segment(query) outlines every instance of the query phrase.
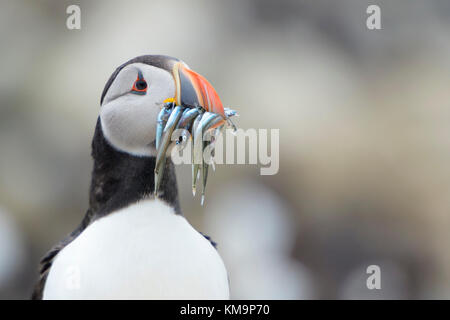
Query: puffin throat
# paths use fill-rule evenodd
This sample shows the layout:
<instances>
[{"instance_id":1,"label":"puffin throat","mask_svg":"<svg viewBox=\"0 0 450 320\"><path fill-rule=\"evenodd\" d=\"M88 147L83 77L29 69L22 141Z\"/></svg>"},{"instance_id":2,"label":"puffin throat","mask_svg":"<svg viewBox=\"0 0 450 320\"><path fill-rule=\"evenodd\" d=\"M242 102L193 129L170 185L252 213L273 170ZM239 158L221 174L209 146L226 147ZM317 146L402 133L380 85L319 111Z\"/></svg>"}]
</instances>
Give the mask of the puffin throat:
<instances>
[{"instance_id":1,"label":"puffin throat","mask_svg":"<svg viewBox=\"0 0 450 320\"><path fill-rule=\"evenodd\" d=\"M143 199L152 197L155 183L154 178L154 171L156 162L156 158L151 156L145 157L132 155L118 150L111 146L104 136L102 131L100 118L98 119L92 143L92 156L94 160L89 200L91 213L97 218L101 217ZM178 196L178 191L174 165L171 161L166 161L164 173L158 198L163 200L173 207L177 214L181 214Z\"/></svg>"}]
</instances>

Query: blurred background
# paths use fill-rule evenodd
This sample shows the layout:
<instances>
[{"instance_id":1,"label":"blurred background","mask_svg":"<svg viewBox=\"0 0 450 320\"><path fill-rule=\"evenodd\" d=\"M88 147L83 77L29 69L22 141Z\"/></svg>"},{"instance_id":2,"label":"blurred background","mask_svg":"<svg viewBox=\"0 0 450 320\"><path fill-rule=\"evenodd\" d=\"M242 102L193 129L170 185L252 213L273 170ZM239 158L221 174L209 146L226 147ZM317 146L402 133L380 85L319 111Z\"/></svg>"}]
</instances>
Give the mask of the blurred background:
<instances>
[{"instance_id":1,"label":"blurred background","mask_svg":"<svg viewBox=\"0 0 450 320\"><path fill-rule=\"evenodd\" d=\"M90 144L98 114L100 97L104 84L116 67L131 58L143 54L168 54L182 59L212 82L225 105L235 107L241 116L235 121L240 128L280 128L280 171L274 176L261 176L259 165L222 165L209 177L206 204L201 208L199 198L193 199L190 190L190 166L177 167L182 209L189 221L198 229L214 238L230 274L232 299L385 299L450 298L450 36L450 1L379 0L303 1L292 0L172 1L24 1L2 0L0 4L0 267L0 299L28 299L38 274L38 262L48 249L76 227L87 210L91 167ZM77 3L81 8L81 30L67 30L66 7ZM368 30L366 9L371 3L381 7L381 30ZM380 265L382 290L367 290L368 265Z\"/></svg>"}]
</instances>

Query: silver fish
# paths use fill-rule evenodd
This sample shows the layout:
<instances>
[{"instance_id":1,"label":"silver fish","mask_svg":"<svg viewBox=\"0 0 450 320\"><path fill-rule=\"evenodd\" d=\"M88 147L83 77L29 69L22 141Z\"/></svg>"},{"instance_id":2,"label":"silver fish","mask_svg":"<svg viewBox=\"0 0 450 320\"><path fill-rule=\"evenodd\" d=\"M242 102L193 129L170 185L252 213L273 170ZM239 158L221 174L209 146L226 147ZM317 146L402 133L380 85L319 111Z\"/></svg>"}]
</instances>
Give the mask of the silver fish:
<instances>
[{"instance_id":1,"label":"silver fish","mask_svg":"<svg viewBox=\"0 0 450 320\"><path fill-rule=\"evenodd\" d=\"M205 169L203 158L203 152L205 147L205 143L203 141L204 133L210 128L219 122L223 121L223 117L219 114L209 112L205 112L202 118L198 124L194 129L194 149L193 176L193 194L195 194L197 178L198 177L200 168L202 168L203 184L206 185L207 173L207 169ZM204 192L205 186L204 187L202 193L202 198L204 198ZM206 176L204 173L206 170ZM206 163L206 168L208 165Z\"/></svg>"},{"instance_id":2,"label":"silver fish","mask_svg":"<svg viewBox=\"0 0 450 320\"><path fill-rule=\"evenodd\" d=\"M236 134L237 128L233 121L229 118L226 119L226 120L229 126L231 126L233 131L233 134Z\"/></svg>"},{"instance_id":3,"label":"silver fish","mask_svg":"<svg viewBox=\"0 0 450 320\"><path fill-rule=\"evenodd\" d=\"M201 112L202 111L198 108L194 108L192 109L189 108L185 109L176 127L178 129L182 128L183 129L189 130L194 120Z\"/></svg>"},{"instance_id":4,"label":"silver fish","mask_svg":"<svg viewBox=\"0 0 450 320\"><path fill-rule=\"evenodd\" d=\"M202 118L204 114L205 113L202 113L196 117L193 123L192 128L192 138L194 142L193 147L194 145L194 149L191 153L192 173L192 188L193 196L195 196L196 192L196 183L198 176L198 169L196 166L194 159L195 159L194 154L196 146L196 140L195 133Z\"/></svg>"},{"instance_id":5,"label":"silver fish","mask_svg":"<svg viewBox=\"0 0 450 320\"><path fill-rule=\"evenodd\" d=\"M189 133L190 128L192 127L193 123L198 115L202 112L200 108L189 109L188 107L183 113L176 127L176 129L184 129L182 134L181 135L181 141L178 141L175 143L180 144L181 142L181 149L184 148L190 134Z\"/></svg>"},{"instance_id":6,"label":"silver fish","mask_svg":"<svg viewBox=\"0 0 450 320\"><path fill-rule=\"evenodd\" d=\"M203 207L205 197L206 187L208 174L209 164L203 161L202 168L202 183L203 181L202 189L202 193L201 204ZM217 116L207 123L205 125L203 129L203 137L206 133L206 132L216 125L221 122L224 122L224 118L222 116L218 115ZM204 151L206 147L210 145L210 146L214 147L215 141L214 136L212 136L210 141L205 141L203 144L203 149ZM214 159L211 159L211 164L213 168L215 172L215 168ZM219 129L219 133L223 126L224 125L221 125L216 129L214 134L216 134L216 130ZM214 149L212 149L211 152L211 156L214 157L215 151L214 153Z\"/></svg>"},{"instance_id":7,"label":"silver fish","mask_svg":"<svg viewBox=\"0 0 450 320\"><path fill-rule=\"evenodd\" d=\"M203 207L205 198L206 187L208 172L209 165L208 164L204 162L202 165L202 180L203 184L202 189L201 204Z\"/></svg>"},{"instance_id":8,"label":"silver fish","mask_svg":"<svg viewBox=\"0 0 450 320\"><path fill-rule=\"evenodd\" d=\"M227 118L234 116L238 116L237 112L235 110L228 108L225 107L224 110L225 114Z\"/></svg>"},{"instance_id":9,"label":"silver fish","mask_svg":"<svg viewBox=\"0 0 450 320\"><path fill-rule=\"evenodd\" d=\"M157 117L156 138L156 150L160 149L159 148L160 143L163 130L171 113L172 109L169 104L166 104L161 110Z\"/></svg>"},{"instance_id":10,"label":"silver fish","mask_svg":"<svg viewBox=\"0 0 450 320\"><path fill-rule=\"evenodd\" d=\"M164 128L161 140L161 144L158 147L155 169L155 195L159 188L163 174L164 168L165 166L166 152L171 140L171 136L173 131L181 117L183 108L179 106L176 106L171 113L166 125Z\"/></svg>"},{"instance_id":11,"label":"silver fish","mask_svg":"<svg viewBox=\"0 0 450 320\"><path fill-rule=\"evenodd\" d=\"M215 158L215 148L214 148L216 143L217 137L222 134L222 130L224 129L225 125L223 124L215 128L213 136L211 142L213 148L211 152L212 157L211 161L211 165L214 172L216 170L215 167L214 156Z\"/></svg>"},{"instance_id":12,"label":"silver fish","mask_svg":"<svg viewBox=\"0 0 450 320\"><path fill-rule=\"evenodd\" d=\"M195 195L197 182L202 174L202 191L201 204L204 204L209 167L210 163L215 171L214 159L215 153L214 147L215 143L215 136L220 134L225 127L231 126L236 131L236 127L229 117L237 115L236 111L229 108L224 108L225 115L207 111L201 107L193 108L188 108L181 106L175 106L171 103L165 106L158 115L156 134L156 141L157 155L155 169L155 196L160 186L165 167L166 153L171 141L172 136L174 129L184 129L177 143L183 149L190 136L192 137L194 149L191 154L192 166L192 189L194 197ZM204 162L203 154L208 145L211 149L211 163ZM210 141L203 141L205 134L212 130L214 130Z\"/></svg>"}]
</instances>

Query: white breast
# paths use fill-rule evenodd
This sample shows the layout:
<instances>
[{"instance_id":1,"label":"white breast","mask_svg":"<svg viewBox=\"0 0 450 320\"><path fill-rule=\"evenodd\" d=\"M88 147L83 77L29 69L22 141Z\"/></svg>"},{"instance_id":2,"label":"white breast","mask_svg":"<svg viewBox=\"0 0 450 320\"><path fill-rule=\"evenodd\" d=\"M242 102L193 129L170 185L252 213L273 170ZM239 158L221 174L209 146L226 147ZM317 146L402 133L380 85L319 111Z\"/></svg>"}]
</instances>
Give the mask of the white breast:
<instances>
[{"instance_id":1,"label":"white breast","mask_svg":"<svg viewBox=\"0 0 450 320\"><path fill-rule=\"evenodd\" d=\"M190 225L184 217L174 214L173 209L160 200L145 200L109 215L96 221L89 226L71 243L64 248L55 258L47 279L43 295L43 299L229 299L227 272L219 255L209 242Z\"/></svg>"}]
</instances>

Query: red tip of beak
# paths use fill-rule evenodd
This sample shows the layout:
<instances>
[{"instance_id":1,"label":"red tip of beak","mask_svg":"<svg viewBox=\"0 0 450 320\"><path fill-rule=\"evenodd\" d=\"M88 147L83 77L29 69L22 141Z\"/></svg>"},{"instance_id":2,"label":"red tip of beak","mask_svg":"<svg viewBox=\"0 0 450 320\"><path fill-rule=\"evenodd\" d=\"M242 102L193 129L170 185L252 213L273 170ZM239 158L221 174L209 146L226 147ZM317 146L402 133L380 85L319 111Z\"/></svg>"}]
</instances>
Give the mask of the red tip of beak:
<instances>
[{"instance_id":1,"label":"red tip of beak","mask_svg":"<svg viewBox=\"0 0 450 320\"><path fill-rule=\"evenodd\" d=\"M185 105L193 107L200 106L210 112L218 113L225 117L224 109L221 101L217 93L213 87L208 81L208 80L199 74L187 68L183 63L179 62L174 66L173 71L176 83L176 97L175 97L177 105Z\"/></svg>"}]
</instances>

